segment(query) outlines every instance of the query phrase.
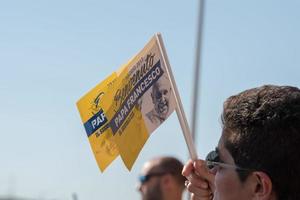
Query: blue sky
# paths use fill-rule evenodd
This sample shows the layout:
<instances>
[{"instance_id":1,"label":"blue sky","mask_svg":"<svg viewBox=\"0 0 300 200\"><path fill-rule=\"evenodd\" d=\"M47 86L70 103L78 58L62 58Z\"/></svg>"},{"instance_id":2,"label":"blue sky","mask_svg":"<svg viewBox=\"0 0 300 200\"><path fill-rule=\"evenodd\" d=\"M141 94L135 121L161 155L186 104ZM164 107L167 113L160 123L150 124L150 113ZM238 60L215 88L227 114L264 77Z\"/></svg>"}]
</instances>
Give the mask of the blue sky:
<instances>
[{"instance_id":1,"label":"blue sky","mask_svg":"<svg viewBox=\"0 0 300 200\"><path fill-rule=\"evenodd\" d=\"M0 156L1 160L0 181L0 195L13 194L19 196L62 200L71 198L72 193L77 193L79 199L107 199L116 200L125 198L135 200L141 198L135 188L137 177L144 161L159 155L173 155L185 162L188 158L188 152L175 113L150 137L133 167L129 173L119 158L101 175L93 156L75 104L80 97L137 53L156 32L162 33L169 58L187 116L191 117L191 100L197 9L197 1L147 1L143 0L119 1L95 1L91 0L81 1L56 0L28 1L13 0L0 2L0 121ZM299 14L300 2L296 0L281 1L277 0L255 0L241 1L235 0L221 1L211 0L206 2L202 55L202 66L198 132L196 143L199 156L202 157L217 144L221 129L219 118L223 102L228 96L248 88L268 84L292 85L300 87L300 39Z\"/></svg>"}]
</instances>

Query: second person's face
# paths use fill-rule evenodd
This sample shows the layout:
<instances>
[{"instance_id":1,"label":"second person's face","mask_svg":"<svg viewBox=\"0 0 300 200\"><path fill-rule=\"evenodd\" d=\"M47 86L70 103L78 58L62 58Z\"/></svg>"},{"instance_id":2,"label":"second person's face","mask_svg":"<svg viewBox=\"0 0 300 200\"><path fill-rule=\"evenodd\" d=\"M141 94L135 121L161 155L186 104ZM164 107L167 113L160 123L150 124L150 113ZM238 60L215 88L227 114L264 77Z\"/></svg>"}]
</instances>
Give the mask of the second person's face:
<instances>
[{"instance_id":1,"label":"second person's face","mask_svg":"<svg viewBox=\"0 0 300 200\"><path fill-rule=\"evenodd\" d=\"M142 198L142 200L164 200L161 198L163 198L160 181L160 176L154 176L144 183L141 183L138 188L139 192L140 191ZM142 172L143 175L151 174L156 172L157 171L153 170L154 163L148 162L144 165Z\"/></svg>"},{"instance_id":2,"label":"second person's face","mask_svg":"<svg viewBox=\"0 0 300 200\"><path fill-rule=\"evenodd\" d=\"M215 183L214 200L250 200L252 199L251 190L251 184L250 184L248 179L247 179L243 182L241 182L241 181L236 170L231 168L224 168L220 167L214 172L215 174ZM224 144L225 137L223 133L218 145L218 150L220 158L220 162L226 163L228 164L235 165L234 159L233 158L230 153L226 148Z\"/></svg>"}]
</instances>

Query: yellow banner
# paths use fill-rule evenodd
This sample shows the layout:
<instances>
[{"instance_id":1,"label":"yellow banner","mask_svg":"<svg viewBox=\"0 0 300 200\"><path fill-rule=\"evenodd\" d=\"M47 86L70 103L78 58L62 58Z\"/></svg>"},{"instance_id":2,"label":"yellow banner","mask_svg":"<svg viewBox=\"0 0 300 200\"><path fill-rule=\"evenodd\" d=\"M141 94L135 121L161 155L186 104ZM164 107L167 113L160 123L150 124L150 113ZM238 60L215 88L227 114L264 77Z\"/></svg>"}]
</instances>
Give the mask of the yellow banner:
<instances>
[{"instance_id":1,"label":"yellow banner","mask_svg":"<svg viewBox=\"0 0 300 200\"><path fill-rule=\"evenodd\" d=\"M105 105L103 102L103 97L112 86L118 74L114 73L107 78L90 91L77 102L77 106L83 123L93 152L98 165L102 173L105 169L119 154L117 146L115 142L115 138L113 137L112 132L108 125L108 121L105 115L103 110L108 104Z\"/></svg>"},{"instance_id":2,"label":"yellow banner","mask_svg":"<svg viewBox=\"0 0 300 200\"><path fill-rule=\"evenodd\" d=\"M130 170L138 155L149 136L175 109L174 96L171 87L170 81L164 65L162 54L159 48L157 39L154 36L150 41L127 65L122 67L122 71L118 76L110 91L103 97L103 102L112 102L111 106L106 106L104 110L110 122L110 126L112 130L120 155L126 166Z\"/></svg>"},{"instance_id":3,"label":"yellow banner","mask_svg":"<svg viewBox=\"0 0 300 200\"><path fill-rule=\"evenodd\" d=\"M130 61L93 89L78 101L77 105L99 167L103 171L119 154L127 168L130 170L145 143L152 132L166 120L175 109L175 100L174 95L163 58L163 54L160 48L158 39L154 36L146 46L134 57Z\"/></svg>"}]
</instances>

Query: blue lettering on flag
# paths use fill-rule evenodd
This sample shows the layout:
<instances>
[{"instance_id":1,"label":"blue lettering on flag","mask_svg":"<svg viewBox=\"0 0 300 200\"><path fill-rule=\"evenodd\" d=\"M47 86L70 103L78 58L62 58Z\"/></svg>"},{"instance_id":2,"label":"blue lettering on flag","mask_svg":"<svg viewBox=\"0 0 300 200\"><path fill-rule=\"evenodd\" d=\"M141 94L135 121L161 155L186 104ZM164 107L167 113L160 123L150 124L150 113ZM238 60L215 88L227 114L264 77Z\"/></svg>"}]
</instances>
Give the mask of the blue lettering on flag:
<instances>
[{"instance_id":1,"label":"blue lettering on flag","mask_svg":"<svg viewBox=\"0 0 300 200\"><path fill-rule=\"evenodd\" d=\"M160 60L152 67L152 69L148 71L142 79L137 82L137 83L126 98L118 110L115 114L110 122L110 126L112 130L113 134L115 134L122 125L124 122L126 118L130 113L139 98L143 96L143 95L164 73L161 67Z\"/></svg>"},{"instance_id":2,"label":"blue lettering on flag","mask_svg":"<svg viewBox=\"0 0 300 200\"><path fill-rule=\"evenodd\" d=\"M97 129L104 125L107 121L107 119L102 109L100 111L93 116L85 123L84 124L85 129L88 137L94 133Z\"/></svg>"}]
</instances>

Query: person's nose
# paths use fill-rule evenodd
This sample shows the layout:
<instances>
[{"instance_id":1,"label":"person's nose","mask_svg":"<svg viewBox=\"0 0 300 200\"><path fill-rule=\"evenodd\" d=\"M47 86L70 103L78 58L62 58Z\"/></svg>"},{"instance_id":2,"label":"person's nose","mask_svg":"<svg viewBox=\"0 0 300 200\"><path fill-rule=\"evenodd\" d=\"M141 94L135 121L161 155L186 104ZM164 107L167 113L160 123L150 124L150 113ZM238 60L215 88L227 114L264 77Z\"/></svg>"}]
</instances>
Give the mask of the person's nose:
<instances>
[{"instance_id":1,"label":"person's nose","mask_svg":"<svg viewBox=\"0 0 300 200\"><path fill-rule=\"evenodd\" d=\"M140 193L142 190L142 184L138 183L136 186L136 188Z\"/></svg>"},{"instance_id":2,"label":"person's nose","mask_svg":"<svg viewBox=\"0 0 300 200\"><path fill-rule=\"evenodd\" d=\"M166 100L166 95L164 94L162 94L160 100L162 101L160 102L165 102Z\"/></svg>"}]
</instances>

